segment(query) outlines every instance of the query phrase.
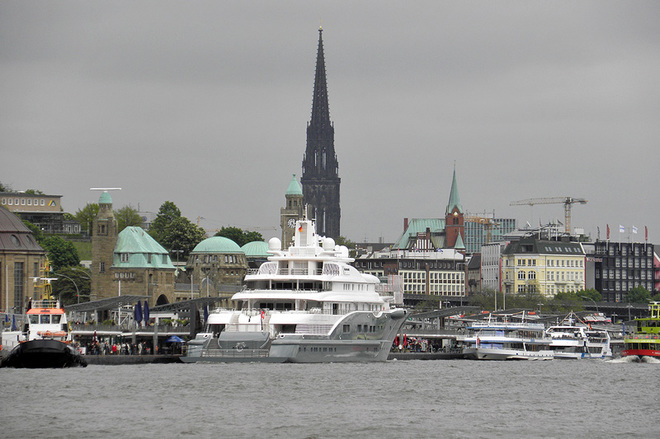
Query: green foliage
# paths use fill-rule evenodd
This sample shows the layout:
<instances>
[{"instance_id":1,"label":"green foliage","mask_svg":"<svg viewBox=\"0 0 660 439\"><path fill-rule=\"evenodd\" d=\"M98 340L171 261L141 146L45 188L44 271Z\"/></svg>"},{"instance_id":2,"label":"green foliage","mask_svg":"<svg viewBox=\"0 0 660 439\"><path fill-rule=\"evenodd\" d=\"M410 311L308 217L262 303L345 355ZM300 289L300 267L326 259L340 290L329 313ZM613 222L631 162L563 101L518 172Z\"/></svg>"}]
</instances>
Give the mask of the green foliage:
<instances>
[{"instance_id":1,"label":"green foliage","mask_svg":"<svg viewBox=\"0 0 660 439\"><path fill-rule=\"evenodd\" d=\"M154 221L150 224L149 233L154 239L167 248L171 248L166 246L163 241L166 232L166 228L176 219L181 218L181 212L177 206L171 201L166 201L161 206Z\"/></svg>"},{"instance_id":2,"label":"green foliage","mask_svg":"<svg viewBox=\"0 0 660 439\"><path fill-rule=\"evenodd\" d=\"M138 211L129 205L121 208L121 209L114 211L114 215L117 221L118 227L118 232L120 232L127 227L134 226L142 226L142 218Z\"/></svg>"},{"instance_id":3,"label":"green foliage","mask_svg":"<svg viewBox=\"0 0 660 439\"><path fill-rule=\"evenodd\" d=\"M88 203L84 208L77 211L75 215L75 219L81 224L81 228L84 233L91 235L93 228L93 223L98 215L99 209L99 205L96 203Z\"/></svg>"},{"instance_id":4,"label":"green foliage","mask_svg":"<svg viewBox=\"0 0 660 439\"><path fill-rule=\"evenodd\" d=\"M590 289L586 290L581 290L576 293L576 295L582 299L582 300L587 301L593 300L594 302L598 302L602 301L602 295L600 292L595 289Z\"/></svg>"},{"instance_id":5,"label":"green foliage","mask_svg":"<svg viewBox=\"0 0 660 439\"><path fill-rule=\"evenodd\" d=\"M22 220L23 222L30 230L37 243L41 243L43 239L44 236L42 230L37 226L26 220Z\"/></svg>"},{"instance_id":6,"label":"green foliage","mask_svg":"<svg viewBox=\"0 0 660 439\"><path fill-rule=\"evenodd\" d=\"M34 195L44 195L44 193L40 190L31 189L27 189L25 192L25 194Z\"/></svg>"},{"instance_id":7,"label":"green foliage","mask_svg":"<svg viewBox=\"0 0 660 439\"><path fill-rule=\"evenodd\" d=\"M50 263L51 270L56 272L65 267L77 266L81 263L76 249L72 243L58 236L50 236L43 239L40 244L47 252L47 256Z\"/></svg>"},{"instance_id":8,"label":"green foliage","mask_svg":"<svg viewBox=\"0 0 660 439\"><path fill-rule=\"evenodd\" d=\"M165 228L161 234L161 239L160 244L168 250L183 250L182 257L186 258L196 245L205 238L205 231L184 217L179 217L170 222Z\"/></svg>"},{"instance_id":9,"label":"green foliage","mask_svg":"<svg viewBox=\"0 0 660 439\"><path fill-rule=\"evenodd\" d=\"M91 277L90 271L81 267L61 267L58 271L54 271L53 276L58 278L58 280L51 282L52 292L53 297L60 299L64 305L75 304L75 303L89 301Z\"/></svg>"},{"instance_id":10,"label":"green foliage","mask_svg":"<svg viewBox=\"0 0 660 439\"><path fill-rule=\"evenodd\" d=\"M629 290L625 296L624 301L628 303L648 303L651 298L650 292L645 288L641 286L637 286Z\"/></svg>"},{"instance_id":11,"label":"green foliage","mask_svg":"<svg viewBox=\"0 0 660 439\"><path fill-rule=\"evenodd\" d=\"M73 214L66 212L64 213L63 214L63 219L66 221L76 220L75 216Z\"/></svg>"},{"instance_id":12,"label":"green foliage","mask_svg":"<svg viewBox=\"0 0 660 439\"><path fill-rule=\"evenodd\" d=\"M263 241L263 237L260 233L253 231L245 231L239 228L235 227L223 227L214 235L224 237L230 239L240 246L242 246L250 242L257 241Z\"/></svg>"},{"instance_id":13,"label":"green foliage","mask_svg":"<svg viewBox=\"0 0 660 439\"><path fill-rule=\"evenodd\" d=\"M8 192L13 192L13 189L8 185L4 183L0 182L0 192L5 192L10 193Z\"/></svg>"},{"instance_id":14,"label":"green foliage","mask_svg":"<svg viewBox=\"0 0 660 439\"><path fill-rule=\"evenodd\" d=\"M357 247L356 246L355 242L354 242L349 239L342 236L338 236L335 240L336 245L341 245L346 247L349 249L354 249Z\"/></svg>"}]
</instances>

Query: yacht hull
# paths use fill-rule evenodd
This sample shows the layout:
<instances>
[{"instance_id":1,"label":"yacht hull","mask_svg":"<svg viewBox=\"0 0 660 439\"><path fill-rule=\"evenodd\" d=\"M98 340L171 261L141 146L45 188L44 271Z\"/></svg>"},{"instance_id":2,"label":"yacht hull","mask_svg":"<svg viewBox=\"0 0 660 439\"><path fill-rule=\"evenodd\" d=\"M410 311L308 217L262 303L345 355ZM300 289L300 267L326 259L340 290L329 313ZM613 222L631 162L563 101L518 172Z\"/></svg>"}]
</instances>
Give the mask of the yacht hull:
<instances>
[{"instance_id":1,"label":"yacht hull","mask_svg":"<svg viewBox=\"0 0 660 439\"><path fill-rule=\"evenodd\" d=\"M554 358L554 356L552 352L548 350L534 351L529 351L510 349L487 348L483 348L465 348L463 351L465 358L481 360L550 360Z\"/></svg>"}]
</instances>

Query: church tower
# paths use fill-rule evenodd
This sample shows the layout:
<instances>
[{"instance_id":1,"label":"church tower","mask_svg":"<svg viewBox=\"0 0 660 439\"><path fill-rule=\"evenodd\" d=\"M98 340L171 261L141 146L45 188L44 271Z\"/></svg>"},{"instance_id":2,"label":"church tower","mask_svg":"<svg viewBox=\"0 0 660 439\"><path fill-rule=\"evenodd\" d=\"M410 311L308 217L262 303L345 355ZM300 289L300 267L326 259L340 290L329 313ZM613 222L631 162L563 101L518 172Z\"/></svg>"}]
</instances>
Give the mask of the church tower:
<instances>
[{"instance_id":1,"label":"church tower","mask_svg":"<svg viewBox=\"0 0 660 439\"><path fill-rule=\"evenodd\" d=\"M446 243L446 248L457 248L462 247L464 250L464 214L458 191L455 168L454 165L453 179L450 194L449 202L446 209L445 221Z\"/></svg>"},{"instance_id":2,"label":"church tower","mask_svg":"<svg viewBox=\"0 0 660 439\"><path fill-rule=\"evenodd\" d=\"M109 193L106 191L101 194L99 201L99 211L97 216L93 223L92 238L92 255L91 274L92 280L91 284L90 301L97 300L117 295L116 287L113 282L110 268L113 263L113 253L117 241L118 229L117 222L113 214L112 199Z\"/></svg>"},{"instance_id":3,"label":"church tower","mask_svg":"<svg viewBox=\"0 0 660 439\"><path fill-rule=\"evenodd\" d=\"M322 34L322 28L320 28L317 55L311 119L307 126L307 143L302 165L302 175L301 179L304 203L308 206L308 213L316 222L316 230L321 235L334 238L340 236L340 179L338 173L338 163L334 146L334 126L330 120L324 56Z\"/></svg>"},{"instance_id":4,"label":"church tower","mask_svg":"<svg viewBox=\"0 0 660 439\"><path fill-rule=\"evenodd\" d=\"M296 221L303 218L303 191L294 174L293 177L288 187L285 195L286 201L285 207L281 208L282 247L286 249L292 243L295 230Z\"/></svg>"}]
</instances>

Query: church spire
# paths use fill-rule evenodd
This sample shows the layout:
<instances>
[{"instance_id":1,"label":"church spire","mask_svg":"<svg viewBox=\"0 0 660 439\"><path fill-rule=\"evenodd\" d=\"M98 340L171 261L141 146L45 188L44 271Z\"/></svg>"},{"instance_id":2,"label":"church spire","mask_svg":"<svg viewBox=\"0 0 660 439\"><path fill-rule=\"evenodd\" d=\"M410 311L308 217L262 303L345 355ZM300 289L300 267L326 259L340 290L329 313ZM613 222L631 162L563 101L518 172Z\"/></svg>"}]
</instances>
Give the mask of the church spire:
<instances>
[{"instance_id":1,"label":"church spire","mask_svg":"<svg viewBox=\"0 0 660 439\"><path fill-rule=\"evenodd\" d=\"M310 126L325 127L330 126L330 120L328 99L326 75L324 55L322 35L323 30L320 26L319 31L319 37L317 53L316 67L312 110Z\"/></svg>"},{"instance_id":2,"label":"church spire","mask_svg":"<svg viewBox=\"0 0 660 439\"><path fill-rule=\"evenodd\" d=\"M455 164L454 163L453 179L450 192L450 196L448 206L447 204L446 214L450 213L456 208L459 213L463 213L463 209L461 204L457 185Z\"/></svg>"},{"instance_id":3,"label":"church spire","mask_svg":"<svg viewBox=\"0 0 660 439\"><path fill-rule=\"evenodd\" d=\"M334 127L330 119L322 34L323 30L319 27L319 35L314 86L311 119L307 124L307 143L303 161L301 182L303 194L303 200L310 217L316 220L316 231L321 235L335 238L340 236L340 220L341 216L340 201L340 186L341 180L338 173L338 163L334 145Z\"/></svg>"}]
</instances>

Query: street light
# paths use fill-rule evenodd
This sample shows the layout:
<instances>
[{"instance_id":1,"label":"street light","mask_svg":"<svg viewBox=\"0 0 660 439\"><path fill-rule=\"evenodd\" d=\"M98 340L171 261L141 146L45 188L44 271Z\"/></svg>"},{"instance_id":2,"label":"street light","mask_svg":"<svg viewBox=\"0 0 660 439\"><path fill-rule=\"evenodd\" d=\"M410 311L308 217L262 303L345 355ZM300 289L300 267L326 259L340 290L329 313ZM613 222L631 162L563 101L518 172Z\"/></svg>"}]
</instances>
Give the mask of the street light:
<instances>
[{"instance_id":1,"label":"street light","mask_svg":"<svg viewBox=\"0 0 660 439\"><path fill-rule=\"evenodd\" d=\"M76 290L77 295L77 299L78 303L80 303L79 301L80 295L79 290L75 281L71 278L65 275L57 273L52 273L57 276L61 276L69 280L73 283ZM61 297L60 298L60 303L61 301ZM61 296L61 294L59 295Z\"/></svg>"},{"instance_id":2,"label":"street light","mask_svg":"<svg viewBox=\"0 0 660 439\"><path fill-rule=\"evenodd\" d=\"M598 311L598 307L595 301L591 298L590 297L581 295L582 296L578 296L578 297L589 300L594 303L595 309L596 307L596 312L600 312Z\"/></svg>"}]
</instances>

